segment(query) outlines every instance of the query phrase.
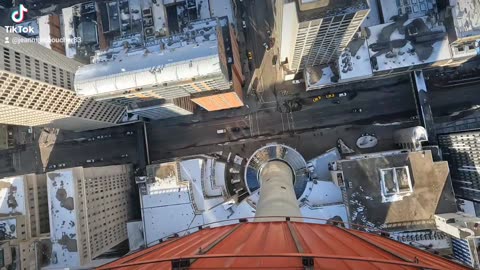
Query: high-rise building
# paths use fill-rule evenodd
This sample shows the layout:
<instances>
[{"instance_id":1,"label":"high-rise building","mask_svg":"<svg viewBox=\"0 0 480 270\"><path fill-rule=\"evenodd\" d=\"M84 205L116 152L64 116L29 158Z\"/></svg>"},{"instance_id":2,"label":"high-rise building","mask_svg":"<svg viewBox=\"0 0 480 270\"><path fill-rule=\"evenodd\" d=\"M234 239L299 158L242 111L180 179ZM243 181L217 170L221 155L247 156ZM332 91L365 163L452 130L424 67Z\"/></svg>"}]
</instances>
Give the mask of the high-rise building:
<instances>
[{"instance_id":1,"label":"high-rise building","mask_svg":"<svg viewBox=\"0 0 480 270\"><path fill-rule=\"evenodd\" d=\"M0 198L1 202L0 211L0 249L0 258L4 258L0 262L1 267L10 267L16 265L20 269L34 269L39 262L35 259L37 250L34 248L37 242L47 237L49 231L48 214L48 203L46 181L45 175L28 174L0 179Z\"/></svg>"},{"instance_id":2,"label":"high-rise building","mask_svg":"<svg viewBox=\"0 0 480 270\"><path fill-rule=\"evenodd\" d=\"M480 176L477 170L477 165L480 157L478 154L480 150L480 146L478 142L480 139L480 132L476 131L474 132L469 132L446 134L439 135L438 138L439 145L442 151L442 156L448 163L450 168L452 179L452 183L455 193L458 198L465 199L476 203L480 203Z\"/></svg>"},{"instance_id":3,"label":"high-rise building","mask_svg":"<svg viewBox=\"0 0 480 270\"><path fill-rule=\"evenodd\" d=\"M237 48L236 41L230 38L233 28L229 26L227 17L218 19L210 19L192 22L179 34L150 41L144 47L139 37L134 35L115 40L108 51L98 52L93 59L93 64L83 66L76 71L75 84L75 90L79 95L91 97L95 99L127 106L128 112L153 119L161 119L176 116L192 114L195 106L200 106L209 111L221 110L243 106L242 82L243 78L239 72L238 68L240 60L237 49L233 50L229 47ZM235 69L233 61L237 61Z\"/></svg>"},{"instance_id":4,"label":"high-rise building","mask_svg":"<svg viewBox=\"0 0 480 270\"><path fill-rule=\"evenodd\" d=\"M447 13L446 16L446 22L450 29L448 37L451 45L452 54L454 58L465 60L477 56L480 49L480 15L478 11L480 1L476 0L444 0L439 2L444 6L447 1L447 10L451 10L451 14Z\"/></svg>"},{"instance_id":5,"label":"high-rise building","mask_svg":"<svg viewBox=\"0 0 480 270\"><path fill-rule=\"evenodd\" d=\"M50 221L51 256L52 266L59 267L70 267L87 266L96 258L127 239L127 221L132 218L133 212L132 208L133 198L132 191L133 171L131 165L116 165L112 166L84 168L80 167L65 169L47 173L48 205Z\"/></svg>"},{"instance_id":6,"label":"high-rise building","mask_svg":"<svg viewBox=\"0 0 480 270\"><path fill-rule=\"evenodd\" d=\"M42 46L35 43L27 43L15 44L21 36L14 34L6 33L5 28L0 28L0 40L5 41L0 44L0 123L16 125L33 126L47 126L70 130L83 130L107 127L115 125L123 115L124 111L123 107L110 104L97 102L92 99L77 96L73 90L73 77L76 70L81 64Z\"/></svg>"},{"instance_id":7,"label":"high-rise building","mask_svg":"<svg viewBox=\"0 0 480 270\"><path fill-rule=\"evenodd\" d=\"M62 39L63 35L61 29L61 19L59 15L54 14L50 14L35 18L35 19L23 22L19 25L26 27L30 27L33 31L21 35L31 38L35 38L39 44L47 48L55 51L63 55L67 54L65 53L65 45ZM72 36L67 38L72 38L72 43L73 41Z\"/></svg>"},{"instance_id":8,"label":"high-rise building","mask_svg":"<svg viewBox=\"0 0 480 270\"><path fill-rule=\"evenodd\" d=\"M305 66L314 66L329 63L336 60L342 50L346 48L353 36L357 31L369 12L368 4L363 0L336 1L320 0L309 1L303 0L283 0L283 5L281 5L281 34L280 59L287 62L289 70L296 72L303 70Z\"/></svg>"}]
</instances>

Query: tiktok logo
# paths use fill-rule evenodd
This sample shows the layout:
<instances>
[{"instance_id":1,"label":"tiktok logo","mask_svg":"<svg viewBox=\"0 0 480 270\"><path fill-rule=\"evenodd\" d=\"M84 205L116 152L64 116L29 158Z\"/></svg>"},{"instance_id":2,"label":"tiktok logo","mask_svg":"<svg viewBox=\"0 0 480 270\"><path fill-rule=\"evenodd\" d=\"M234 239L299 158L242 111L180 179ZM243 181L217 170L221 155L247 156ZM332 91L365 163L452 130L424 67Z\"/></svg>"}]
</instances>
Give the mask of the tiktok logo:
<instances>
[{"instance_id":1,"label":"tiktok logo","mask_svg":"<svg viewBox=\"0 0 480 270\"><path fill-rule=\"evenodd\" d=\"M11 14L11 18L13 22L17 23L21 23L25 18L25 14L26 12L27 14L28 10L23 4L20 4L19 7L19 9L12 12Z\"/></svg>"}]
</instances>

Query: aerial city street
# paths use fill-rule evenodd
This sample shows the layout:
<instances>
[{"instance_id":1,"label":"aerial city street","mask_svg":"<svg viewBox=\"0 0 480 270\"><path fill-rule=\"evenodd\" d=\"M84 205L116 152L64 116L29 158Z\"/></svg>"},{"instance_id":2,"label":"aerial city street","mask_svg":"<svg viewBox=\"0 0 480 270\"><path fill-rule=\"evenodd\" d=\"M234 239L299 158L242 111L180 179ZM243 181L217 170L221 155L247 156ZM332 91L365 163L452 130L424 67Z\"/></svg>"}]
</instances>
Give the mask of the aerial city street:
<instances>
[{"instance_id":1,"label":"aerial city street","mask_svg":"<svg viewBox=\"0 0 480 270\"><path fill-rule=\"evenodd\" d=\"M480 269L480 0L64 0L0 0L0 269L350 269Z\"/></svg>"}]
</instances>

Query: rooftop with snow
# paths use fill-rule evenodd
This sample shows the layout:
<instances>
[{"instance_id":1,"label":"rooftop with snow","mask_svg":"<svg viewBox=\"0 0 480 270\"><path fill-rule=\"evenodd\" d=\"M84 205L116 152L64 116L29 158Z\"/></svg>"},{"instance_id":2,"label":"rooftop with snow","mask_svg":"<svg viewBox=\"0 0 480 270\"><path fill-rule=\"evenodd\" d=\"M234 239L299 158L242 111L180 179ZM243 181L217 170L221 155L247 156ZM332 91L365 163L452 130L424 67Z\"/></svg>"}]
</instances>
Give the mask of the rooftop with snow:
<instances>
[{"instance_id":1,"label":"rooftop with snow","mask_svg":"<svg viewBox=\"0 0 480 270\"><path fill-rule=\"evenodd\" d=\"M430 151L409 152L403 153L398 151L396 154L392 152L353 156L337 162L338 170L343 172L345 203L348 209L350 223L392 231L428 229L435 229L434 214L456 212L456 206L450 179L448 165L445 161L434 162Z\"/></svg>"},{"instance_id":2,"label":"rooftop with snow","mask_svg":"<svg viewBox=\"0 0 480 270\"><path fill-rule=\"evenodd\" d=\"M137 88L150 87L156 85L165 85L172 82L189 80L193 78L204 77L222 72L221 68L216 28L218 24L226 26L226 19L209 19L193 22L185 28L182 34L163 38L147 43L144 48L140 35L132 35L115 40L108 51L97 53L92 64L84 66L77 71L75 77L75 88L78 95L88 96L105 94Z\"/></svg>"},{"instance_id":3,"label":"rooftop with snow","mask_svg":"<svg viewBox=\"0 0 480 270\"><path fill-rule=\"evenodd\" d=\"M79 204L75 200L77 191L75 184L75 176L72 169L66 169L47 173L47 182L50 228L50 237L52 245L52 250L51 255L52 261L52 265L69 267L74 266L80 266L81 261L79 249L80 245L78 222L75 207Z\"/></svg>"},{"instance_id":4,"label":"rooftop with snow","mask_svg":"<svg viewBox=\"0 0 480 270\"><path fill-rule=\"evenodd\" d=\"M480 0L450 0L450 6L452 6L452 11L453 21L457 38L463 38L473 36L480 35L480 11L479 13L480 5Z\"/></svg>"},{"instance_id":5,"label":"rooftop with snow","mask_svg":"<svg viewBox=\"0 0 480 270\"><path fill-rule=\"evenodd\" d=\"M369 48L369 52L373 62L372 67L374 72L384 71L393 69L406 68L423 64L429 64L441 61L445 61L451 58L449 43L444 26L436 22L434 18L426 16L414 19L398 18L397 23L389 23L366 28L367 34L367 41Z\"/></svg>"},{"instance_id":6,"label":"rooftop with snow","mask_svg":"<svg viewBox=\"0 0 480 270\"><path fill-rule=\"evenodd\" d=\"M231 194L232 185L244 180L241 177L245 160L236 157L230 162L224 162L209 156L183 158L177 161L149 166L147 170L147 179L145 192L142 196L142 215L145 226L145 241L148 246L158 243L159 240L176 233L181 235L198 230L198 226L208 226L213 227L236 223L241 218L254 218L260 189L249 191L245 199L238 200L238 196ZM331 150L325 154L309 161L310 168L315 171L315 179L307 182L302 195L297 199L303 216L311 218L306 220L307 222L324 223L333 218L337 220L347 221L347 211L343 203L341 189L334 184L328 171L328 163L340 159L340 154L335 150Z\"/></svg>"},{"instance_id":7,"label":"rooftop with snow","mask_svg":"<svg viewBox=\"0 0 480 270\"><path fill-rule=\"evenodd\" d=\"M420 0L400 1L384 0L380 0L381 10L385 22L394 22L394 18L399 15L408 15L409 19L416 18L428 15L428 14L437 12L437 5L436 0Z\"/></svg>"}]
</instances>

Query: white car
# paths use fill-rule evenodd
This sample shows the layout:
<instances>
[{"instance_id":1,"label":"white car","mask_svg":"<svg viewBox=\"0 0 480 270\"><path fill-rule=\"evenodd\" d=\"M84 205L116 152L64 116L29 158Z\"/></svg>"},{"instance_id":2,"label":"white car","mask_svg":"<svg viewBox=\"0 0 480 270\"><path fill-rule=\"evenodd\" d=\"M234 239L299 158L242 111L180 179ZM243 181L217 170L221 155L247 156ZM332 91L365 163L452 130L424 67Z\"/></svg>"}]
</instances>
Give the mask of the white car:
<instances>
[{"instance_id":1,"label":"white car","mask_svg":"<svg viewBox=\"0 0 480 270\"><path fill-rule=\"evenodd\" d=\"M347 95L347 93L346 92L342 92L338 94L338 97L346 97Z\"/></svg>"},{"instance_id":2,"label":"white car","mask_svg":"<svg viewBox=\"0 0 480 270\"><path fill-rule=\"evenodd\" d=\"M270 49L267 43L263 43L263 45L267 51L268 50Z\"/></svg>"},{"instance_id":3,"label":"white car","mask_svg":"<svg viewBox=\"0 0 480 270\"><path fill-rule=\"evenodd\" d=\"M301 80L294 80L293 79L292 84L299 84L303 82L303 80L299 79Z\"/></svg>"},{"instance_id":4,"label":"white car","mask_svg":"<svg viewBox=\"0 0 480 270\"><path fill-rule=\"evenodd\" d=\"M85 161L88 163L93 163L96 161L94 159L90 159Z\"/></svg>"},{"instance_id":5,"label":"white car","mask_svg":"<svg viewBox=\"0 0 480 270\"><path fill-rule=\"evenodd\" d=\"M225 134L226 133L226 129L218 129L217 132L217 134Z\"/></svg>"},{"instance_id":6,"label":"white car","mask_svg":"<svg viewBox=\"0 0 480 270\"><path fill-rule=\"evenodd\" d=\"M127 158L128 156L128 154L123 154L122 153L121 158Z\"/></svg>"},{"instance_id":7,"label":"white car","mask_svg":"<svg viewBox=\"0 0 480 270\"><path fill-rule=\"evenodd\" d=\"M244 20L242 20L242 28L245 29L247 28L246 23L246 21Z\"/></svg>"}]
</instances>

